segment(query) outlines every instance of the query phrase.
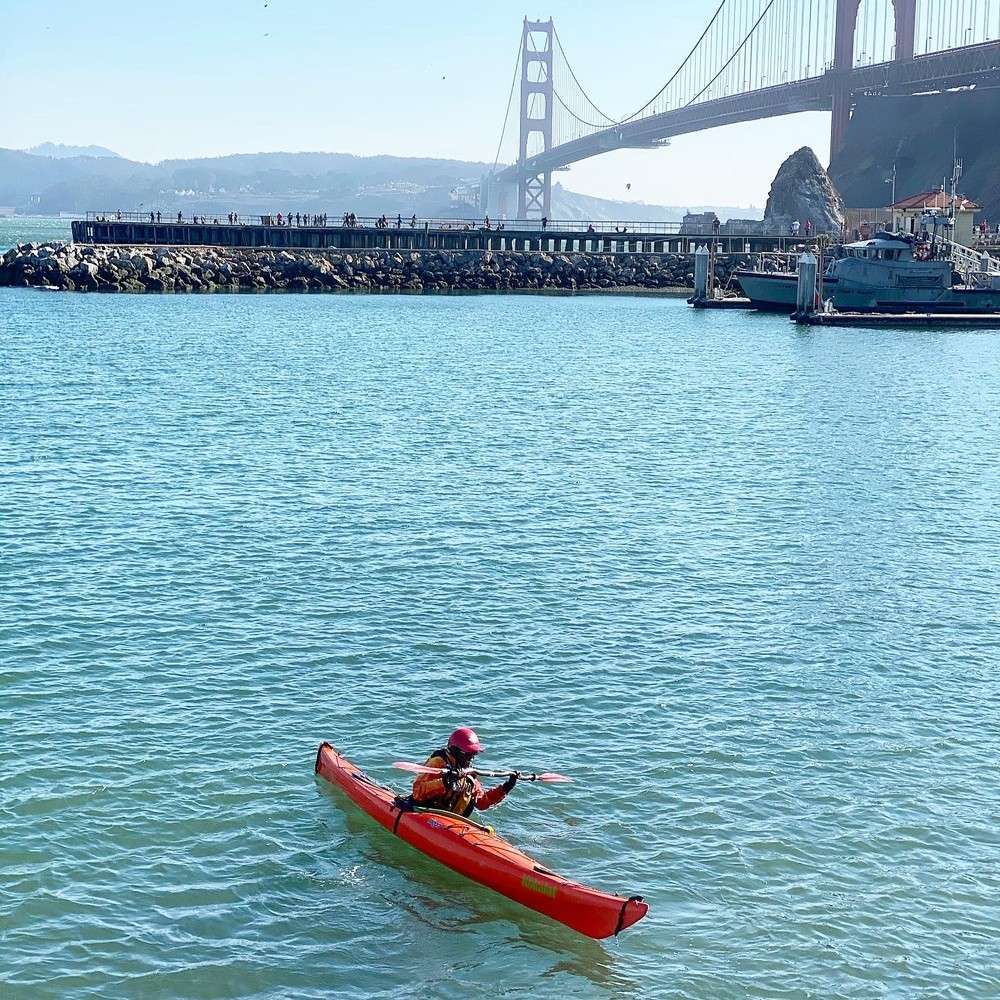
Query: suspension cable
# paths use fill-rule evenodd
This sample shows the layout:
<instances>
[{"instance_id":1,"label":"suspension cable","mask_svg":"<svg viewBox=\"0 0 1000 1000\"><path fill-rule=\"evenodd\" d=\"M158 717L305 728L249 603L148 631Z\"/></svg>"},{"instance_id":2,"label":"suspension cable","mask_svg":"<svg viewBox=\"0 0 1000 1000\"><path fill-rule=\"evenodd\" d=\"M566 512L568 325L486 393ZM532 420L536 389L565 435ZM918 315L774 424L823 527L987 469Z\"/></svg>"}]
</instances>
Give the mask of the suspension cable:
<instances>
[{"instance_id":1,"label":"suspension cable","mask_svg":"<svg viewBox=\"0 0 1000 1000\"><path fill-rule=\"evenodd\" d=\"M579 81L567 56L558 32L554 31L556 42L563 60L577 89L587 103L604 121L600 122L589 121L577 114L552 82L552 92L555 99L568 115L580 125L595 130L603 130L627 124L637 119L652 106L686 71L689 76L692 60L698 56L700 48L730 0L721 0L710 21L684 59L664 85L646 102L638 110L619 120L614 119L599 108ZM777 0L768 0L766 5L739 44L726 61L710 80L692 97L682 107L690 107L699 101L723 75L748 46L752 45L758 30L776 4ZM823 22L824 34L827 28L826 19L817 13L816 24ZM517 74L515 67L515 79L508 105L509 116ZM820 71L821 66L809 67L814 74ZM822 6L826 7L826 0L820 0ZM862 25L863 32L867 25Z\"/></svg>"},{"instance_id":2,"label":"suspension cable","mask_svg":"<svg viewBox=\"0 0 1000 1000\"><path fill-rule=\"evenodd\" d=\"M561 54L573 80L580 92L587 102L602 118L606 119L608 123L615 123L615 119L604 112L596 105L578 79L567 55L558 33L557 29L553 25L553 32Z\"/></svg>"},{"instance_id":3,"label":"suspension cable","mask_svg":"<svg viewBox=\"0 0 1000 1000\"><path fill-rule=\"evenodd\" d=\"M522 60L522 46L520 42L518 45L518 53L515 65L513 78L510 91L504 120L499 139L496 156L493 166L492 173L495 173L500 157L512 106Z\"/></svg>"},{"instance_id":4,"label":"suspension cable","mask_svg":"<svg viewBox=\"0 0 1000 1000\"><path fill-rule=\"evenodd\" d=\"M607 115L596 106L577 79L574 73L560 41L560 49L574 80L588 102L607 121L600 123L587 121L574 113L553 85L553 92L565 110L580 124L596 129L603 129L622 125L630 122L637 118L658 100L686 69L728 2L728 0L722 0L710 21L683 61L664 85L644 104L636 111L620 120L616 120Z\"/></svg>"},{"instance_id":5,"label":"suspension cable","mask_svg":"<svg viewBox=\"0 0 1000 1000\"><path fill-rule=\"evenodd\" d=\"M698 101L712 86L732 63L747 44L774 5L777 0L769 0L767 5L741 44L717 73L695 96L688 101L685 107L689 107Z\"/></svg>"},{"instance_id":6,"label":"suspension cable","mask_svg":"<svg viewBox=\"0 0 1000 1000\"><path fill-rule=\"evenodd\" d=\"M671 77L655 95L636 111L616 124L624 124L631 121L639 116L653 104L670 86L687 66L715 23L722 11L726 6L729 0L722 0L709 23L682 63Z\"/></svg>"}]
</instances>

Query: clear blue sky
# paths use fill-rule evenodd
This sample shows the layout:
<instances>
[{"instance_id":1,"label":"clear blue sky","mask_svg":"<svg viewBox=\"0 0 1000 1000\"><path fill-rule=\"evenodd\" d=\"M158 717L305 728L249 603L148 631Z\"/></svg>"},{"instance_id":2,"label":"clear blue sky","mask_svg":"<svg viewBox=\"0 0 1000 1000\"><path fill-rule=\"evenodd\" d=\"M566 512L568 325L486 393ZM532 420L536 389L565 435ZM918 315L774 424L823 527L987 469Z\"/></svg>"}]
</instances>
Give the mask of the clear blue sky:
<instances>
[{"instance_id":1,"label":"clear blue sky","mask_svg":"<svg viewBox=\"0 0 1000 1000\"><path fill-rule=\"evenodd\" d=\"M252 151L311 150L439 156L492 161L507 100L523 16L553 17L582 83L605 110L618 116L633 110L663 84L707 22L718 0L551 0L539 11L501 0L490 3L312 0L0 0L0 146L22 148L44 141L105 145L130 158L146 160ZM569 188L596 195L675 204L761 204L779 162L800 145L811 144L823 161L828 155L828 115L812 114L734 127L675 140L670 149L651 152L625 151L593 159L558 177Z\"/></svg>"}]
</instances>

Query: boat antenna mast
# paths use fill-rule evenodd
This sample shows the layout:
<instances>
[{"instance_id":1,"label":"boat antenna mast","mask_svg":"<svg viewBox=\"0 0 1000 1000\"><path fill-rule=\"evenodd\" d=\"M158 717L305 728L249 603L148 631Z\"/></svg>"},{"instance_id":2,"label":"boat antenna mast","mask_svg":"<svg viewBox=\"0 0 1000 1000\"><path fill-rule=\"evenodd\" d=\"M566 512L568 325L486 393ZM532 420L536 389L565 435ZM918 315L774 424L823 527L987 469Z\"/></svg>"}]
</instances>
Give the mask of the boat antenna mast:
<instances>
[{"instance_id":1,"label":"boat antenna mast","mask_svg":"<svg viewBox=\"0 0 1000 1000\"><path fill-rule=\"evenodd\" d=\"M958 158L957 147L957 127L953 133L953 167L951 183L951 202L949 210L949 217L951 225L951 238L954 239L955 232L956 210L958 191L958 185L963 173L963 161Z\"/></svg>"}]
</instances>

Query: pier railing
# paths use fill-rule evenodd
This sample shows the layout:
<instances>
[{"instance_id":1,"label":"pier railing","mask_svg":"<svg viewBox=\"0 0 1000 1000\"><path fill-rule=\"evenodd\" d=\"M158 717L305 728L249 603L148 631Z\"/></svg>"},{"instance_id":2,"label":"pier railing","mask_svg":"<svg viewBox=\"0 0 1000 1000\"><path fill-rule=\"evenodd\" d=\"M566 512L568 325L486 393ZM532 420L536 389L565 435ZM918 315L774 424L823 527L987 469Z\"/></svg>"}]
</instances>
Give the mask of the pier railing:
<instances>
[{"instance_id":1,"label":"pier railing","mask_svg":"<svg viewBox=\"0 0 1000 1000\"><path fill-rule=\"evenodd\" d=\"M298 213L231 214L201 213L168 213L153 211L86 212L86 221L105 223L117 222L151 224L275 227L302 229L344 228L403 232L429 229L440 232L502 232L506 230L552 234L566 233L613 237L640 236L673 236L704 240L715 236L730 237L793 237L791 232L761 223L749 227L745 221L721 224L717 229L708 230L679 222L655 222L627 220L581 220L549 219L544 224L538 219L491 219L488 226L485 218L427 217L392 217L383 221L383 217L356 216L350 221L344 214ZM802 233L795 235L796 240L808 241L812 238Z\"/></svg>"},{"instance_id":2,"label":"pier railing","mask_svg":"<svg viewBox=\"0 0 1000 1000\"><path fill-rule=\"evenodd\" d=\"M283 214L279 225L277 215L212 215L145 212L115 212L89 212L85 220L73 221L73 239L80 243L209 246L255 248L422 251L539 252L597 254L693 254L700 245L711 244L722 254L742 255L768 251L789 251L816 246L816 238L777 233L729 233L723 226L712 232L696 232L678 223L623 223L559 220L542 225L538 220L503 221L487 226L484 220L425 218L385 221L371 217L349 219L297 214L289 222Z\"/></svg>"}]
</instances>

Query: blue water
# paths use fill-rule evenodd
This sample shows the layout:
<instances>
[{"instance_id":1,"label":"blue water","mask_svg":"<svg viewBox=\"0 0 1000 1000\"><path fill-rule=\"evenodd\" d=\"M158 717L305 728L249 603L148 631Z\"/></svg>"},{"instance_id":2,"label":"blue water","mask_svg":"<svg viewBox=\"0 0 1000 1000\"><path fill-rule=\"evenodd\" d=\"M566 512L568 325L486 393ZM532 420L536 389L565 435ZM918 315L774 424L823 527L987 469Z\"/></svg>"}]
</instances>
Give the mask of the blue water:
<instances>
[{"instance_id":1,"label":"blue water","mask_svg":"<svg viewBox=\"0 0 1000 1000\"><path fill-rule=\"evenodd\" d=\"M18 244L32 242L67 241L71 239L71 220L53 217L35 216L0 216L0 253Z\"/></svg>"},{"instance_id":2,"label":"blue water","mask_svg":"<svg viewBox=\"0 0 1000 1000\"><path fill-rule=\"evenodd\" d=\"M781 318L693 313L676 300L618 298L226 296L82 296L0 289L0 975L3 997L378 997L985 998L1000 996L1000 680L1000 505L1000 334L797 329ZM382 781L403 782L391 761L426 755L457 722L477 726L492 765L557 768L576 777L574 786L522 787L489 820L544 864L598 886L648 897L651 916L614 942L595 944L449 873L381 831L312 778L315 745L327 737Z\"/></svg>"}]
</instances>

